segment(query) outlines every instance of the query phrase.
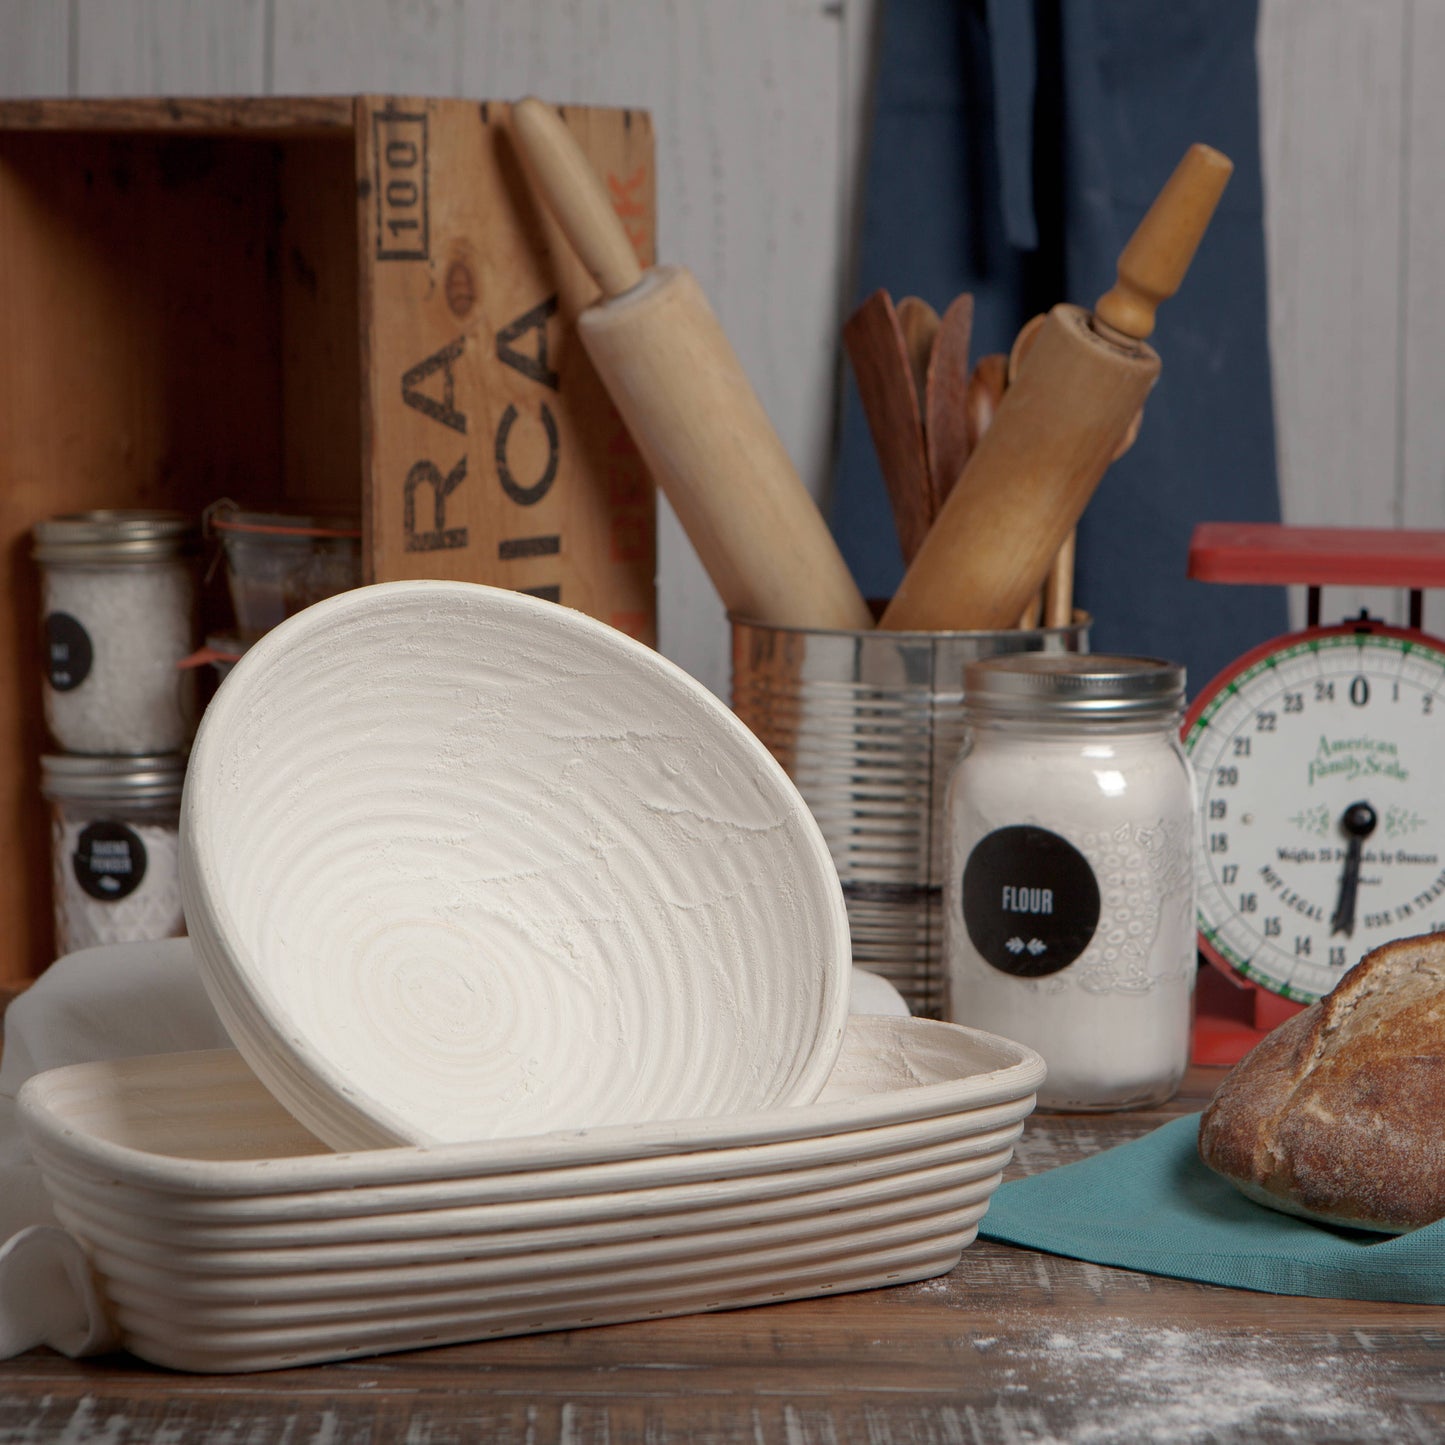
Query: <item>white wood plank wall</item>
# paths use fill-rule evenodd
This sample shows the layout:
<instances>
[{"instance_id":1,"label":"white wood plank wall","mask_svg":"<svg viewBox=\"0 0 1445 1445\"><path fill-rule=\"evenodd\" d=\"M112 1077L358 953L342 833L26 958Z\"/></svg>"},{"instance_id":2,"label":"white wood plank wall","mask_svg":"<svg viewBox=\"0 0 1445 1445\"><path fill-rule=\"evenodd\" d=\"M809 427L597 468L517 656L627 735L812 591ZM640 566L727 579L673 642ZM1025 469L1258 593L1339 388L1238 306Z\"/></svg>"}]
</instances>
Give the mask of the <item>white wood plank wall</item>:
<instances>
[{"instance_id":1,"label":"white wood plank wall","mask_svg":"<svg viewBox=\"0 0 1445 1445\"><path fill-rule=\"evenodd\" d=\"M530 91L558 100L643 106L654 112L659 144L659 254L697 272L810 488L821 495L831 466L841 313L846 299L857 182L865 152L869 57L877 0L390 0L0 0L0 92L8 95L401 91L507 98ZM1445 96L1427 80L1445 54L1445 0L1263 0L1259 38L1275 396L1281 482L1288 521L1445 528L1445 405L1437 394L1445 367L1445 291L1433 278L1445 250ZM663 650L720 693L727 692L727 640L720 605L669 513L662 523L659 588ZM1403 595L1325 594L1327 618L1364 605L1403 621ZM1426 622L1445 631L1445 598L1431 596Z\"/></svg>"},{"instance_id":2,"label":"white wood plank wall","mask_svg":"<svg viewBox=\"0 0 1445 1445\"><path fill-rule=\"evenodd\" d=\"M1445 54L1445 2L1433 0L1263 0L1258 38L1270 296L1270 323L1281 492L1287 522L1445 529L1445 289L1438 283L1445 252L1445 99L1435 78ZM1338 620L1363 606L1390 621L1407 621L1406 593L1399 591L1328 589L1322 597L1322 621ZM1445 594L1426 597L1426 627L1445 632ZM1303 595L1292 597L1293 621L1302 621Z\"/></svg>"}]
</instances>

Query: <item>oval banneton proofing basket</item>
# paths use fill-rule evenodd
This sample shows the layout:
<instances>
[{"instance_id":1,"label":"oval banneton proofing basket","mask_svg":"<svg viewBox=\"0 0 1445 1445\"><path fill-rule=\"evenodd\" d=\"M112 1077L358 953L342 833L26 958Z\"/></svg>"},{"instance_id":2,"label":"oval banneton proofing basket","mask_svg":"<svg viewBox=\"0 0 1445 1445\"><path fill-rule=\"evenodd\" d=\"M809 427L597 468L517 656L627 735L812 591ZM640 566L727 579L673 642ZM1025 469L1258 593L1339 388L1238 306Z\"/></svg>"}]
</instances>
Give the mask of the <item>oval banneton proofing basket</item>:
<instances>
[{"instance_id":1,"label":"oval banneton proofing basket","mask_svg":"<svg viewBox=\"0 0 1445 1445\"><path fill-rule=\"evenodd\" d=\"M851 959L841 886L817 824L777 762L720 701L674 664L606 625L557 604L476 584L418 580L363 587L313 605L265 634L238 663L206 711L191 757L181 811L181 880L187 923L207 990L235 1044L274 1096L335 1149L487 1139L627 1122L707 1116L811 1102L827 1080L844 1035Z\"/></svg>"}]
</instances>

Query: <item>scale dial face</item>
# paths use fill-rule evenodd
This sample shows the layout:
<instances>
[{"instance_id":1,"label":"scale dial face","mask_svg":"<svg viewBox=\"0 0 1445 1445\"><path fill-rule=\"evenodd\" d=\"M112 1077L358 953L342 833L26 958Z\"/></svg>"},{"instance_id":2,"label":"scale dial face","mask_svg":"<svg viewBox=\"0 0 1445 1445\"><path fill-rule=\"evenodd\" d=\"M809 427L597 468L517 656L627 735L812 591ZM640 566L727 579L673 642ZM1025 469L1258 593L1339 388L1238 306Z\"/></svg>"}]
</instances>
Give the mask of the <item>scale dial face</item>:
<instances>
[{"instance_id":1,"label":"scale dial face","mask_svg":"<svg viewBox=\"0 0 1445 1445\"><path fill-rule=\"evenodd\" d=\"M1200 945L1212 961L1286 998L1308 1004L1327 992L1369 950L1391 939L1445 929L1445 643L1421 633L1361 622L1286 635L1251 651L1213 680L1192 706L1184 725L1184 745L1195 769L1199 809L1196 876Z\"/></svg>"}]
</instances>

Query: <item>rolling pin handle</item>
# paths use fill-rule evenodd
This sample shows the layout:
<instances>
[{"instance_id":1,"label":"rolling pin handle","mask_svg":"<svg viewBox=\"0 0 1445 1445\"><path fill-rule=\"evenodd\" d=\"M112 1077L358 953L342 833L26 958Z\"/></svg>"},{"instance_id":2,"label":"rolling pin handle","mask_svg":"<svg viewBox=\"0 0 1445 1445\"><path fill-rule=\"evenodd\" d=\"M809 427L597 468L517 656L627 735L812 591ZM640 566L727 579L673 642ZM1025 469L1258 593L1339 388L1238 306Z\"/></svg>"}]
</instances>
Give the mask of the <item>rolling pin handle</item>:
<instances>
[{"instance_id":1,"label":"rolling pin handle","mask_svg":"<svg viewBox=\"0 0 1445 1445\"><path fill-rule=\"evenodd\" d=\"M1146 339L1154 331L1156 307L1178 291L1234 167L1232 162L1218 150L1198 142L1191 146L1149 209L1119 257L1116 285L1098 300L1094 315L1105 327L1137 342Z\"/></svg>"},{"instance_id":2,"label":"rolling pin handle","mask_svg":"<svg viewBox=\"0 0 1445 1445\"><path fill-rule=\"evenodd\" d=\"M606 297L613 297L634 288L642 278L642 269L629 238L612 205L605 186L556 110L533 96L515 103L511 112L513 132L518 145L567 238Z\"/></svg>"}]
</instances>

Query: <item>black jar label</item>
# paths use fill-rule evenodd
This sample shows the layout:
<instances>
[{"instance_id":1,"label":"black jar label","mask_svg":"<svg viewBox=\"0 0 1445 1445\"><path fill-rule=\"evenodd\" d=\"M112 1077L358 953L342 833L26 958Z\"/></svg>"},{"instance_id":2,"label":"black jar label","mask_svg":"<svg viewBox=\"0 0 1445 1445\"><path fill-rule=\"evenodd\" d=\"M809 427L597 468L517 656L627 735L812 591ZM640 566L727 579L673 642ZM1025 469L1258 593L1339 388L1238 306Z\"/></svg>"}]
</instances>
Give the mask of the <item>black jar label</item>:
<instances>
[{"instance_id":1,"label":"black jar label","mask_svg":"<svg viewBox=\"0 0 1445 1445\"><path fill-rule=\"evenodd\" d=\"M1085 950L1097 929L1100 912L1100 890L1090 863L1070 842L1049 830L1031 825L1012 825L990 832L972 848L962 876L962 911L967 932L976 950L992 967L1016 976L1038 978L1063 970Z\"/></svg>"},{"instance_id":2,"label":"black jar label","mask_svg":"<svg viewBox=\"0 0 1445 1445\"><path fill-rule=\"evenodd\" d=\"M80 833L72 860L75 877L86 894L101 901L114 901L125 897L137 889L144 878L147 862L146 848L140 837L126 825L112 821L99 821L87 825Z\"/></svg>"},{"instance_id":3,"label":"black jar label","mask_svg":"<svg viewBox=\"0 0 1445 1445\"><path fill-rule=\"evenodd\" d=\"M63 612L52 612L46 616L44 624L47 674L50 685L58 691L69 691L81 685L89 674L93 663L93 647L87 631L75 617Z\"/></svg>"}]
</instances>

